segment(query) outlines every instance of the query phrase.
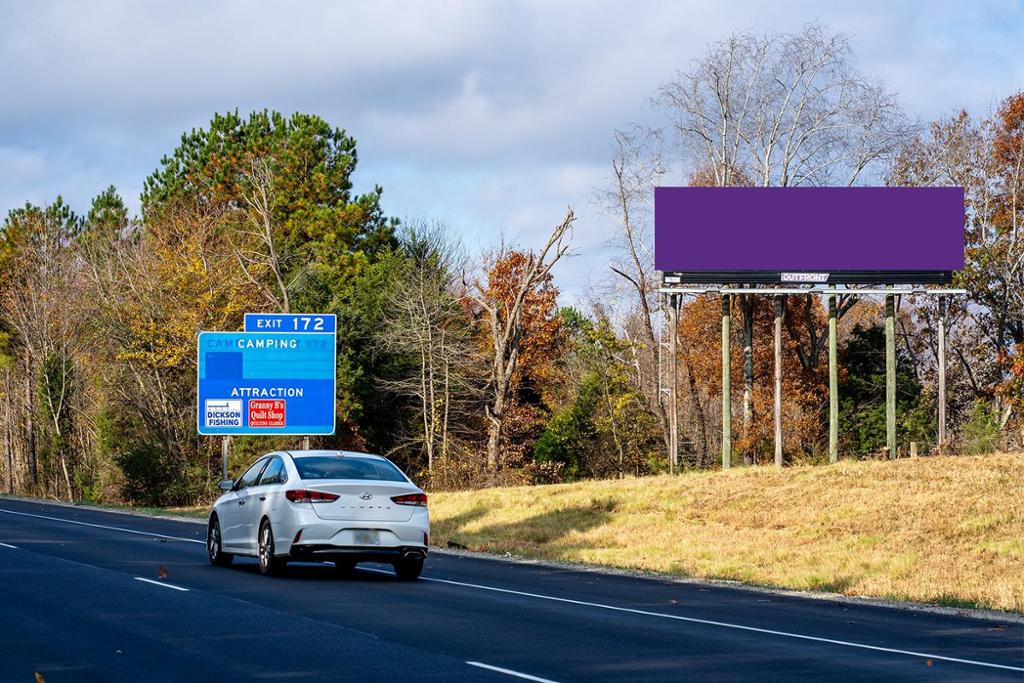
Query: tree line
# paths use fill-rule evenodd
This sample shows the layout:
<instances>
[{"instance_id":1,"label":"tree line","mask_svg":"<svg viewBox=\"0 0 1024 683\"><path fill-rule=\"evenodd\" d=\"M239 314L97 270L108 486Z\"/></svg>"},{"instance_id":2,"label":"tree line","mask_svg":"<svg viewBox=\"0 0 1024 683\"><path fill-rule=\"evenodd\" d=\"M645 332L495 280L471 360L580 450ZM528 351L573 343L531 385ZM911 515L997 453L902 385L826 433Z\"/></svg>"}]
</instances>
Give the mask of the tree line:
<instances>
[{"instance_id":1,"label":"tree line","mask_svg":"<svg viewBox=\"0 0 1024 683\"><path fill-rule=\"evenodd\" d=\"M852 184L960 185L966 188L967 267L956 282L969 293L950 304L949 414L957 452L1019 447L1024 435L1024 249L1019 235L1024 206L1024 93L1008 97L990 118L960 114L923 126L909 118L886 87L856 71L846 38L814 24L793 35L737 34L717 44L654 92L645 115L654 122L613 132L608 181L597 197L615 227L616 254L580 306L561 307L553 269L570 251L575 215L553 216L545 244L533 249L498 242L485 253L469 253L448 225L386 216L380 186L360 195L352 189L358 158L355 138L314 114L217 113L206 127L189 131L146 180L137 217L111 186L81 215L61 200L10 210L0 229L0 404L5 449L0 465L5 490L57 497L167 505L207 500L219 473L220 443L195 434L196 332L240 329L244 312L324 312L338 315L336 436L313 438L314 445L385 453L434 489L657 473L667 469L668 429L666 331L651 242L653 187L659 184L791 186ZM785 303L783 419L787 463L822 460L827 404L826 313L817 297L789 296ZM679 424L685 468L712 467L721 427L719 299L696 297L684 303L679 318ZM879 309L872 301L840 298L841 451L845 457L869 457L885 445L884 361ZM739 453L749 463L767 462L771 454L772 313L768 301L743 295L735 299L734 381ZM897 410L901 439L935 446L936 313L933 301L900 296ZM284 437L235 437L233 461L237 468L264 449L298 446Z\"/></svg>"}]
</instances>

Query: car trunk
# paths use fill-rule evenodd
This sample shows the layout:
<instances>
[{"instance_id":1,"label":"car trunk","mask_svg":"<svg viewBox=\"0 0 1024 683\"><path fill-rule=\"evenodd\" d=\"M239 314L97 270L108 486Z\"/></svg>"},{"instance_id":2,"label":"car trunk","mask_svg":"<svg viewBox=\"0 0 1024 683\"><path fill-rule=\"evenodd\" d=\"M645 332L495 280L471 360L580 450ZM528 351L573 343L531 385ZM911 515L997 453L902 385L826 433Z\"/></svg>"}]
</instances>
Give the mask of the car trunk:
<instances>
[{"instance_id":1,"label":"car trunk","mask_svg":"<svg viewBox=\"0 0 1024 683\"><path fill-rule=\"evenodd\" d=\"M416 488L408 484L397 482L379 482L359 480L335 480L328 482L320 481L306 485L308 489L333 493L339 496L337 500L327 503L311 503L312 507L320 519L359 522L407 522L412 516L415 506L399 505L390 500L392 496L418 492Z\"/></svg>"}]
</instances>

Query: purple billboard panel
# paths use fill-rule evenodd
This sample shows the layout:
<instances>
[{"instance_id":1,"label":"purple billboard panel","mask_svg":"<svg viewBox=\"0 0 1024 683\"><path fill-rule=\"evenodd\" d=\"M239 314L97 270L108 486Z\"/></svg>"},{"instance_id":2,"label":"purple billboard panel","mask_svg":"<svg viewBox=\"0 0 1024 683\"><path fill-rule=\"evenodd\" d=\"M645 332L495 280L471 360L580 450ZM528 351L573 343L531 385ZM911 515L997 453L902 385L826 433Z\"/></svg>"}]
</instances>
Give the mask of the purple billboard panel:
<instances>
[{"instance_id":1,"label":"purple billboard panel","mask_svg":"<svg viewBox=\"0 0 1024 683\"><path fill-rule=\"evenodd\" d=\"M964 192L958 187L894 188L885 187L753 188L660 187L655 190L655 268L673 277L672 282L728 282L935 283L950 282L953 272L964 268Z\"/></svg>"}]
</instances>

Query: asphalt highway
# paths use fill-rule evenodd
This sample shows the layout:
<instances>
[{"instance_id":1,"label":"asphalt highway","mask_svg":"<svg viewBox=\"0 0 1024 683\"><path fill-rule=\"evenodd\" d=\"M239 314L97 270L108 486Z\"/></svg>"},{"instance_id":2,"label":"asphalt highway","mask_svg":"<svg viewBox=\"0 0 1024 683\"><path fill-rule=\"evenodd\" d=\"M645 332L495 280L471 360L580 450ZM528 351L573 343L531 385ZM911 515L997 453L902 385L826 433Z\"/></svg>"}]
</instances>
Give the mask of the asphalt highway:
<instances>
[{"instance_id":1,"label":"asphalt highway","mask_svg":"<svg viewBox=\"0 0 1024 683\"><path fill-rule=\"evenodd\" d=\"M985 620L720 587L553 568L435 552L429 555L421 581L398 582L386 565L365 565L347 578L326 565L291 565L282 578L261 577L254 560L238 559L231 568L211 568L205 555L205 525L0 497L0 681L33 681L36 671L49 683L61 681L396 680L477 681L943 681L1024 680L1024 627L1018 622Z\"/></svg>"}]
</instances>

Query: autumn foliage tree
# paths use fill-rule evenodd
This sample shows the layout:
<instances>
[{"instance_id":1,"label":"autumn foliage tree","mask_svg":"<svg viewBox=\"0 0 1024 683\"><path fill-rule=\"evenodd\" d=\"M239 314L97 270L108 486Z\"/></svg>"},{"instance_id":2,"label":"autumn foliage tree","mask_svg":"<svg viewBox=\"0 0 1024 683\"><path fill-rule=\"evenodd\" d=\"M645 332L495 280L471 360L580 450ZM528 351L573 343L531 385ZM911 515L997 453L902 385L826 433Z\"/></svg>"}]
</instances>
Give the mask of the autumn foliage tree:
<instances>
[{"instance_id":1,"label":"autumn foliage tree","mask_svg":"<svg viewBox=\"0 0 1024 683\"><path fill-rule=\"evenodd\" d=\"M489 425L487 448L488 468L493 472L499 469L504 435L510 418L516 422L514 429L520 431L528 428L531 416L522 414L515 398L531 384L543 380L549 371L552 347L559 343L560 321L555 315L556 290L550 270L568 252L568 233L576 217L570 210L549 236L545 245L537 253L506 249L497 252L486 268L486 279L476 283L472 297L479 307L482 333L490 361L489 388L493 397L486 408Z\"/></svg>"}]
</instances>

